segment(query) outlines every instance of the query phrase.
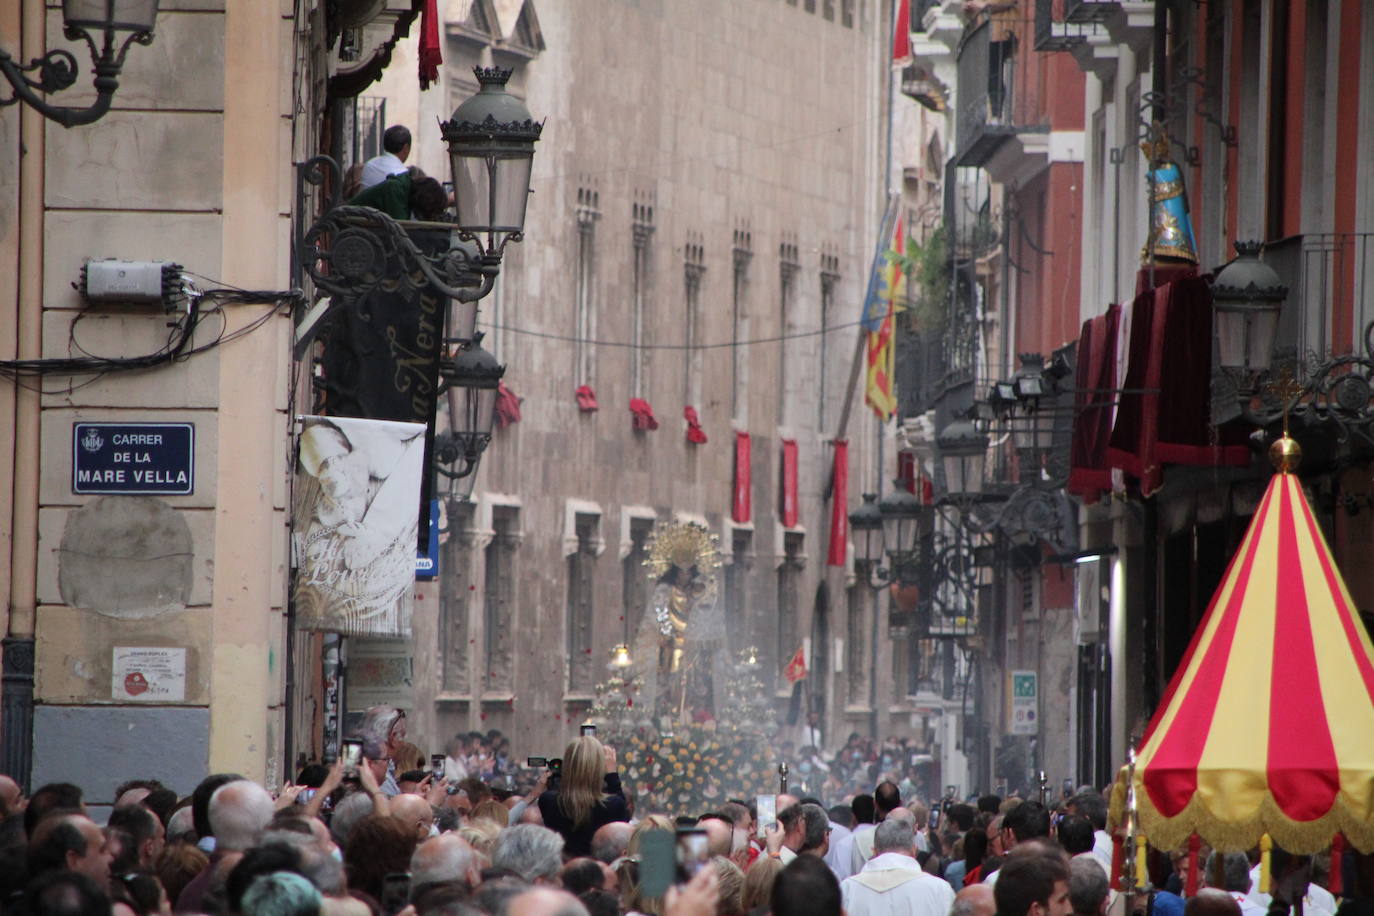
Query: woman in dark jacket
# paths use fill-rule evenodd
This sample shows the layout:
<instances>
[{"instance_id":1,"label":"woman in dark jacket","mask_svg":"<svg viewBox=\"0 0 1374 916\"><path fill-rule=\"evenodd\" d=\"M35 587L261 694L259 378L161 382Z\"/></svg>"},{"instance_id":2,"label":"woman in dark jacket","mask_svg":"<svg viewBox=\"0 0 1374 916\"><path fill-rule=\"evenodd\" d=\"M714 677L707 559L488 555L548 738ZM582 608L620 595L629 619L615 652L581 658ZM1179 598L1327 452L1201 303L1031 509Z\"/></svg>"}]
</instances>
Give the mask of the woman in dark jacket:
<instances>
[{"instance_id":1,"label":"woman in dark jacket","mask_svg":"<svg viewBox=\"0 0 1374 916\"><path fill-rule=\"evenodd\" d=\"M541 794L538 803L544 826L558 832L565 840L565 854L572 857L590 855L592 837L598 828L608 823L629 820L629 811L616 768L616 755L613 748L601 744L594 736L583 736L571 742L565 751L558 786Z\"/></svg>"}]
</instances>

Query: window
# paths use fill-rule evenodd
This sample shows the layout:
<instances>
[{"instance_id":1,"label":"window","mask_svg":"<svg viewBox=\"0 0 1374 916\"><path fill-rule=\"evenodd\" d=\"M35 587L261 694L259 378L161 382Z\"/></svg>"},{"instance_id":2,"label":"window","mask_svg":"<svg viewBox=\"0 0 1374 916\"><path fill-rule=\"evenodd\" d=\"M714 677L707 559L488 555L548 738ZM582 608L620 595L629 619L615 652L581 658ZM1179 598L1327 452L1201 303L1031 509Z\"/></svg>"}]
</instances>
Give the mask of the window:
<instances>
[{"instance_id":1,"label":"window","mask_svg":"<svg viewBox=\"0 0 1374 916\"><path fill-rule=\"evenodd\" d=\"M836 9L835 8L836 0L822 0L822 14L825 20L832 22L835 20Z\"/></svg>"},{"instance_id":2,"label":"window","mask_svg":"<svg viewBox=\"0 0 1374 916\"><path fill-rule=\"evenodd\" d=\"M595 607L595 571L599 542L598 532L601 516L578 512L575 519L576 549L567 559L568 569L568 591L566 625L566 648L568 659L568 691L576 693L590 692L593 687L595 669L592 656Z\"/></svg>"},{"instance_id":3,"label":"window","mask_svg":"<svg viewBox=\"0 0 1374 916\"><path fill-rule=\"evenodd\" d=\"M631 335L630 390L633 397L648 398L649 387L648 376L649 364L646 344L646 304L649 298L651 262L650 243L653 231L654 208L651 203L637 201L632 206L632 228L633 242L632 265L632 285L633 309Z\"/></svg>"},{"instance_id":4,"label":"window","mask_svg":"<svg viewBox=\"0 0 1374 916\"><path fill-rule=\"evenodd\" d=\"M797 242L785 240L779 246L780 291L779 308L779 326L781 338L778 350L779 355L778 398L777 422L781 426L787 427L793 418L789 416L797 399L793 397L792 386L796 384L792 376L797 372L796 340L795 335L798 328L796 298L796 277L800 268Z\"/></svg>"},{"instance_id":5,"label":"window","mask_svg":"<svg viewBox=\"0 0 1374 916\"><path fill-rule=\"evenodd\" d=\"M688 240L684 247L684 347L683 404L700 408L702 394L703 352L700 348L701 340L701 308L700 299L703 276L705 272L704 259L704 247L700 239L689 234Z\"/></svg>"},{"instance_id":6,"label":"window","mask_svg":"<svg viewBox=\"0 0 1374 916\"><path fill-rule=\"evenodd\" d=\"M484 584L483 603L485 678L485 690L489 693L507 693L514 689L514 632L517 626L514 589L515 577L514 559L518 542L518 507L498 506L492 509L493 536L484 553Z\"/></svg>"},{"instance_id":7,"label":"window","mask_svg":"<svg viewBox=\"0 0 1374 916\"><path fill-rule=\"evenodd\" d=\"M648 576L644 564L647 557L646 543L655 523L653 518L635 517L630 520L630 549L622 562L622 598L623 642L631 644L648 602L649 594Z\"/></svg>"},{"instance_id":8,"label":"window","mask_svg":"<svg viewBox=\"0 0 1374 916\"><path fill-rule=\"evenodd\" d=\"M443 691L450 693L465 694L471 689L470 666L469 599L473 560L471 548L472 504L450 502L448 520L450 536L441 549L440 626L441 677Z\"/></svg>"},{"instance_id":9,"label":"window","mask_svg":"<svg viewBox=\"0 0 1374 916\"><path fill-rule=\"evenodd\" d=\"M827 408L827 399L830 393L828 385L828 369L831 356L830 350L829 327L835 319L835 297L839 280L838 263L838 256L832 253L823 252L821 256L820 285L820 319L819 390L817 400L817 424L820 431L824 433L828 419Z\"/></svg>"},{"instance_id":10,"label":"window","mask_svg":"<svg viewBox=\"0 0 1374 916\"><path fill-rule=\"evenodd\" d=\"M724 569L724 582L725 614L730 645L739 648L757 644L752 633L747 588L753 564L752 541L752 531L745 529L733 529L731 537L731 561Z\"/></svg>"},{"instance_id":11,"label":"window","mask_svg":"<svg viewBox=\"0 0 1374 916\"><path fill-rule=\"evenodd\" d=\"M747 308L748 288L748 270L752 255L752 244L751 233L746 229L736 229L734 233L732 301L732 341L731 404L732 418L740 425L747 424L748 353L742 343L748 339L749 324Z\"/></svg>"},{"instance_id":12,"label":"window","mask_svg":"<svg viewBox=\"0 0 1374 916\"><path fill-rule=\"evenodd\" d=\"M599 192L588 187L578 188L576 213L577 229L577 249L575 301L576 328L575 332L573 377L576 385L594 385L595 349L590 342L596 336L595 228L599 215Z\"/></svg>"},{"instance_id":13,"label":"window","mask_svg":"<svg viewBox=\"0 0 1374 916\"><path fill-rule=\"evenodd\" d=\"M801 532L786 532L784 536L784 557L777 571L777 656L779 667L786 664L801 645L797 624L801 574L805 561L803 554L804 536Z\"/></svg>"},{"instance_id":14,"label":"window","mask_svg":"<svg viewBox=\"0 0 1374 916\"><path fill-rule=\"evenodd\" d=\"M854 0L841 0L841 22L844 28L854 28Z\"/></svg>"},{"instance_id":15,"label":"window","mask_svg":"<svg viewBox=\"0 0 1374 916\"><path fill-rule=\"evenodd\" d=\"M867 641L865 606L867 595L867 589L861 584L848 588L847 596L846 670L848 675L848 703L852 705L867 705L868 695L865 674L867 667L866 653Z\"/></svg>"}]
</instances>

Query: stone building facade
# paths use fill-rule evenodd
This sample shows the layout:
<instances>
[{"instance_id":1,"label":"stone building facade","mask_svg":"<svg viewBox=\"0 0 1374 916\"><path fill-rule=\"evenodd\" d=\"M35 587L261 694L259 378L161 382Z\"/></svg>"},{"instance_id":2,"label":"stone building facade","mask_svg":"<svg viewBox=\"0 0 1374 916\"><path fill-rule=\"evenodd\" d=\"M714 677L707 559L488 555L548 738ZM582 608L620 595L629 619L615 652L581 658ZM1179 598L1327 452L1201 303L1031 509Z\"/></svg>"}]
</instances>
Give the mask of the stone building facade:
<instances>
[{"instance_id":1,"label":"stone building facade","mask_svg":"<svg viewBox=\"0 0 1374 916\"><path fill-rule=\"evenodd\" d=\"M733 647L757 647L782 718L791 692L780 670L799 647L809 651L811 697L832 744L852 731L926 734L895 683L884 597L855 582L852 567L827 567L833 440L842 428L850 444L849 505L878 484L878 428L849 375L883 200L891 8L862 0L812 2L503 4L475 0L451 5L445 27L445 85L422 95L396 77L411 68L411 44L401 42L383 93L390 123L413 115L422 137L433 108L466 94L472 64L513 67L511 86L546 125L536 156L525 242L509 248L498 289L480 304L487 345L507 366L506 384L520 400L521 420L497 431L481 463L470 502L453 515L438 585L419 589L424 613L414 641L414 731L429 737L497 727L515 739L515 755L555 753L587 714L613 645L631 641L646 606L645 539L656 520L695 520L716 534L724 562L720 583ZM797 523L784 525L781 503L784 451L797 456ZM741 440L747 438L749 514L735 511ZM415 154L422 168L442 169L437 141L421 140ZM636 430L630 401L647 401L659 427ZM708 441L690 443L684 408L693 408Z\"/></svg>"}]
</instances>

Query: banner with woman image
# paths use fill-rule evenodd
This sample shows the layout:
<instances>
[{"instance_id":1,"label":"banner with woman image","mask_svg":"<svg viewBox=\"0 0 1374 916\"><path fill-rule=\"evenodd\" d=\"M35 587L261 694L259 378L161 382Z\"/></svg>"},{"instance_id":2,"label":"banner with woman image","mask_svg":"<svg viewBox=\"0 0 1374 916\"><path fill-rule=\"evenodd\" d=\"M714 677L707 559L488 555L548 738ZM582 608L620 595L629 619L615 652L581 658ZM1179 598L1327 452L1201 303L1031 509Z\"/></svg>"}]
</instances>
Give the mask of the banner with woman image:
<instances>
[{"instance_id":1,"label":"banner with woman image","mask_svg":"<svg viewBox=\"0 0 1374 916\"><path fill-rule=\"evenodd\" d=\"M296 570L294 593L298 625L303 629L382 637L409 637L415 574L415 549L423 472L426 428L423 424L338 417L304 416L297 461L293 533Z\"/></svg>"}]
</instances>

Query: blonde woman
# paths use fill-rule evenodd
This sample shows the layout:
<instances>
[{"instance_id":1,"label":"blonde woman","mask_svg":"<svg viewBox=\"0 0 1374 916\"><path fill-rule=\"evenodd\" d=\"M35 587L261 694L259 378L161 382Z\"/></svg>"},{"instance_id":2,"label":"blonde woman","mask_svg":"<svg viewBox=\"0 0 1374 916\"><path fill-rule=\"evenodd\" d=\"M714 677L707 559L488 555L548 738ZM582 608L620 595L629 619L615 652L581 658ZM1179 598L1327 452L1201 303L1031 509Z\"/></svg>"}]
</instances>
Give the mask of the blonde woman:
<instances>
[{"instance_id":1,"label":"blonde woman","mask_svg":"<svg viewBox=\"0 0 1374 916\"><path fill-rule=\"evenodd\" d=\"M582 736L569 743L564 753L558 784L541 795L538 804L544 825L562 835L565 841L565 856L574 857L590 855L592 836L598 828L608 823L629 820L629 812L617 770L616 754L613 748L602 745L594 736Z\"/></svg>"}]
</instances>

